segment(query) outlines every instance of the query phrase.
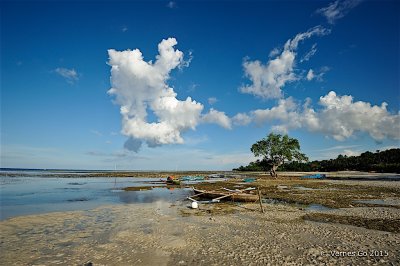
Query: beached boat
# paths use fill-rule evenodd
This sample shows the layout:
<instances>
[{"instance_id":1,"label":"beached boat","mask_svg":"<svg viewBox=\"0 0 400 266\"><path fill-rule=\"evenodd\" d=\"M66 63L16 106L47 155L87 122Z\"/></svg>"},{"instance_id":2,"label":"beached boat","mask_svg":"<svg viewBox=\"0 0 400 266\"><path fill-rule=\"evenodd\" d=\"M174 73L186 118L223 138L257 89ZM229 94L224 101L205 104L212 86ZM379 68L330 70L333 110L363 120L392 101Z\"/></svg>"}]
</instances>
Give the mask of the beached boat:
<instances>
[{"instance_id":1,"label":"beached boat","mask_svg":"<svg viewBox=\"0 0 400 266\"><path fill-rule=\"evenodd\" d=\"M201 181L205 179L204 176L184 176L180 178L180 181Z\"/></svg>"},{"instance_id":2,"label":"beached boat","mask_svg":"<svg viewBox=\"0 0 400 266\"><path fill-rule=\"evenodd\" d=\"M244 177L243 182L248 183L250 183L256 181L256 178L245 178Z\"/></svg>"},{"instance_id":3,"label":"beached boat","mask_svg":"<svg viewBox=\"0 0 400 266\"><path fill-rule=\"evenodd\" d=\"M181 183L179 179L173 179L172 177L168 177L167 180L160 179L159 181L153 182L151 183L155 184L159 184L174 185L180 185Z\"/></svg>"},{"instance_id":4,"label":"beached boat","mask_svg":"<svg viewBox=\"0 0 400 266\"><path fill-rule=\"evenodd\" d=\"M193 188L195 195L190 198L192 199L195 197L201 198L210 199L215 202L217 202L221 200L231 201L242 202L254 202L259 200L259 196L257 194L253 194L254 190L255 189L239 190L232 190L228 189L218 190L211 190L209 191Z\"/></svg>"},{"instance_id":5,"label":"beached boat","mask_svg":"<svg viewBox=\"0 0 400 266\"><path fill-rule=\"evenodd\" d=\"M303 176L300 178L315 179L325 179L326 177L326 175L324 174L312 174L314 175L309 175Z\"/></svg>"}]
</instances>

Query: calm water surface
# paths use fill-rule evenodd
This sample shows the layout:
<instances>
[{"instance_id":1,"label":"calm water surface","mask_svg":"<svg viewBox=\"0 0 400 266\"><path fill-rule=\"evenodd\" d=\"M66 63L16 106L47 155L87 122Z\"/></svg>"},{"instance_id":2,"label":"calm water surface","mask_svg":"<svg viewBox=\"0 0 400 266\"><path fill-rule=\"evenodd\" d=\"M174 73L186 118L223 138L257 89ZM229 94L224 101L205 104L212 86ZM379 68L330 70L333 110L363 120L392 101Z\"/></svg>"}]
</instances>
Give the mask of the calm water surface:
<instances>
[{"instance_id":1,"label":"calm water surface","mask_svg":"<svg viewBox=\"0 0 400 266\"><path fill-rule=\"evenodd\" d=\"M148 203L159 201L163 201L172 202L186 198L191 192L191 189L179 189L169 190L165 187L152 189L147 191L124 191L123 187L146 186L155 186L149 182L160 180L149 178L129 178L95 177L86 178L80 177L66 178L55 175L51 177L42 177L40 173L28 174L21 176L9 176L4 172L0 172L0 220L22 215L60 211L83 210L95 208L102 205L115 204Z\"/></svg>"}]
</instances>

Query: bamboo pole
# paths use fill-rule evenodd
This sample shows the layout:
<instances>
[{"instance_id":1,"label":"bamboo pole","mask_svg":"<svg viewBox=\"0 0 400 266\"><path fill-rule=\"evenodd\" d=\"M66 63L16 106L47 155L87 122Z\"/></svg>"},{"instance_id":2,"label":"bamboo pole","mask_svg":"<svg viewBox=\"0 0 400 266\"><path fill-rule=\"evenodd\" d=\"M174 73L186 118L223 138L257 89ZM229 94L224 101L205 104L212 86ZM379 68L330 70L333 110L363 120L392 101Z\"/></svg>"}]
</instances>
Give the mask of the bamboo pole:
<instances>
[{"instance_id":1,"label":"bamboo pole","mask_svg":"<svg viewBox=\"0 0 400 266\"><path fill-rule=\"evenodd\" d=\"M259 187L257 188L258 192L259 200L261 211L263 214L264 212L264 211L262 203L261 193Z\"/></svg>"}]
</instances>

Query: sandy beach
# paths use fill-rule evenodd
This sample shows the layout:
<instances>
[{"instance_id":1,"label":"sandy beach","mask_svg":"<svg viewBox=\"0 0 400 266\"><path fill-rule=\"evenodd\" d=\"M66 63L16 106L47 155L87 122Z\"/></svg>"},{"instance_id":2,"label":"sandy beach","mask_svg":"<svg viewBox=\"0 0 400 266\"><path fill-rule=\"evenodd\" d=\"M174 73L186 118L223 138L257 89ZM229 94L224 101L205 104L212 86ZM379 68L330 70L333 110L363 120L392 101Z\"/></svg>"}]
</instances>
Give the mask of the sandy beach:
<instances>
[{"instance_id":1,"label":"sandy beach","mask_svg":"<svg viewBox=\"0 0 400 266\"><path fill-rule=\"evenodd\" d=\"M199 209L189 209L189 201L147 203L104 206L87 211L56 212L45 214L15 217L0 222L1 239L0 244L2 265L258 265L398 265L400 261L400 234L400 200L399 195L400 186L399 182L377 181L334 181L316 182L304 181L302 185L310 187L319 186L319 190L288 191L284 194L306 194L325 193L324 187L335 186L339 192L346 188L350 198L357 198L360 185L369 189L375 199L380 192L382 202L366 206L361 203L341 208L320 209L312 210L297 204L264 204L265 213L261 213L259 204L237 204L233 203L201 204ZM262 180L255 184L263 188L263 196L268 195L268 187L277 187L277 183L288 186L289 190L295 185L292 180ZM342 200L339 205L346 204ZM282 189L276 189L277 194Z\"/></svg>"}]
</instances>

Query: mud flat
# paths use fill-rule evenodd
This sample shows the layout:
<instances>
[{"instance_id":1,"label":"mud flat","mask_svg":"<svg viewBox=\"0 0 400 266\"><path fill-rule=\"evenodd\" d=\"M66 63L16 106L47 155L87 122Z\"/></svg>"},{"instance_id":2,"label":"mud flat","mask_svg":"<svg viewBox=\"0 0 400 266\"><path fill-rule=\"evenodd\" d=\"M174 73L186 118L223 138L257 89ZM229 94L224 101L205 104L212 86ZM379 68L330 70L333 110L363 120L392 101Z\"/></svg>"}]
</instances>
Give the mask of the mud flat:
<instances>
[{"instance_id":1,"label":"mud flat","mask_svg":"<svg viewBox=\"0 0 400 266\"><path fill-rule=\"evenodd\" d=\"M2 265L83 265L90 262L94 265L322 265L400 265L400 242L399 225L400 209L393 205L370 205L353 201L367 199L385 199L390 197L390 203L397 203L400 194L398 182L375 181L364 183L357 181L330 182L289 180L259 180L249 185L260 186L264 197L279 198L283 201L278 204L264 204L265 213L259 212L259 204L240 205L232 203L200 205L200 209L194 210L187 207L190 203L183 201L174 203L162 202L105 206L87 211L60 212L11 218L0 222L0 260ZM328 203L332 200L329 210L309 210L296 202L302 201L304 205L309 197L316 204ZM233 181L222 185L238 186ZM298 189L299 185L311 189L305 190ZM329 199L316 200L325 197ZM216 184L205 184L211 186Z\"/></svg>"},{"instance_id":2,"label":"mud flat","mask_svg":"<svg viewBox=\"0 0 400 266\"><path fill-rule=\"evenodd\" d=\"M61 177L66 178L89 177L118 177L165 178L171 175L176 177L191 176L206 176L215 174L222 175L226 177L246 177L244 176L260 177L270 179L272 178L268 172L257 172L221 171L91 171L77 171L73 170L69 171L58 171L54 170L42 171L9 171L5 170L0 173L5 176L14 177L32 176L49 177ZM299 178L303 176L315 174L325 174L330 179L347 180L345 179L356 180L400 180L400 174L392 173L377 173L371 172L349 171L325 172L282 172L278 171L278 176L286 178Z\"/></svg>"}]
</instances>

